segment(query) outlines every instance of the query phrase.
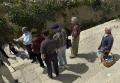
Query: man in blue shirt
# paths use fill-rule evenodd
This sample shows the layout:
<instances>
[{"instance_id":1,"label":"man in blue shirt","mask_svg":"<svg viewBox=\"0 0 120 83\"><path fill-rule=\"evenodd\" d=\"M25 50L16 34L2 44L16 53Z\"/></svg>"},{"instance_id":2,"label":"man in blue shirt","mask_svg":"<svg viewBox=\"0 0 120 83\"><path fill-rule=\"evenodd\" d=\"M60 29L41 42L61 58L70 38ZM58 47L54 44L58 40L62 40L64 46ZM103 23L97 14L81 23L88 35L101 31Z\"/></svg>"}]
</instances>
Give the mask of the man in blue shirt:
<instances>
[{"instance_id":1,"label":"man in blue shirt","mask_svg":"<svg viewBox=\"0 0 120 83\"><path fill-rule=\"evenodd\" d=\"M106 56L107 54L108 56L110 52L113 45L114 39L111 32L112 29L110 28L105 28L105 33L103 37L100 45L98 49L98 56L100 59L101 60L103 52L107 52Z\"/></svg>"}]
</instances>

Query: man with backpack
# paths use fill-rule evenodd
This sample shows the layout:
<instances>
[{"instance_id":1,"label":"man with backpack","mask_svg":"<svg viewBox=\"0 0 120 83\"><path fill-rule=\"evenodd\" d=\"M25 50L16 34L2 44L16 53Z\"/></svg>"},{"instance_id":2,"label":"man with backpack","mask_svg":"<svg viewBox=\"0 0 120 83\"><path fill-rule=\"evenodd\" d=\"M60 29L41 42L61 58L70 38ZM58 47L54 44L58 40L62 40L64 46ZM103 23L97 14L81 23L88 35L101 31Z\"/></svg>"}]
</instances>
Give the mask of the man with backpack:
<instances>
[{"instance_id":1,"label":"man with backpack","mask_svg":"<svg viewBox=\"0 0 120 83\"><path fill-rule=\"evenodd\" d=\"M67 64L66 55L66 41L67 35L64 29L60 27L61 26L57 23L55 23L52 25L52 29L54 32L53 39L57 41L58 50L57 51L58 55L58 59L60 67L65 68L63 67L68 68Z\"/></svg>"}]
</instances>

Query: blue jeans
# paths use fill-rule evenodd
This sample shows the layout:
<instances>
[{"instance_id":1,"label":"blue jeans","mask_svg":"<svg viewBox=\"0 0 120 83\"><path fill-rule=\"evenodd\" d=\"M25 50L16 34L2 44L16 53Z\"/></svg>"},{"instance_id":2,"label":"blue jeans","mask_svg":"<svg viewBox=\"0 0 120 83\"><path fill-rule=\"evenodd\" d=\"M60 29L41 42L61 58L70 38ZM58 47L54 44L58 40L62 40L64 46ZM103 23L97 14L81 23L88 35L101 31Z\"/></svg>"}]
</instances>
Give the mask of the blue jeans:
<instances>
[{"instance_id":1,"label":"blue jeans","mask_svg":"<svg viewBox=\"0 0 120 83\"><path fill-rule=\"evenodd\" d=\"M19 52L15 55L18 57L20 57L29 58L27 54L23 51L17 51Z\"/></svg>"},{"instance_id":2,"label":"blue jeans","mask_svg":"<svg viewBox=\"0 0 120 83\"><path fill-rule=\"evenodd\" d=\"M67 65L66 54L66 46L64 46L58 49L58 61L60 66Z\"/></svg>"}]
</instances>

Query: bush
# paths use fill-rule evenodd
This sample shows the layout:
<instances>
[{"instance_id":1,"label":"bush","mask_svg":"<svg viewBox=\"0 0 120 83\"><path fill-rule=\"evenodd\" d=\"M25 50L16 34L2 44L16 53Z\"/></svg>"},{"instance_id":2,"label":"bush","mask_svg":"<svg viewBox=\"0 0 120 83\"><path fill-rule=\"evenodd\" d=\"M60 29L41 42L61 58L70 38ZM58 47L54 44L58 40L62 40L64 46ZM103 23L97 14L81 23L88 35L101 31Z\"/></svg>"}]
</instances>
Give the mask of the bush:
<instances>
[{"instance_id":1,"label":"bush","mask_svg":"<svg viewBox=\"0 0 120 83\"><path fill-rule=\"evenodd\" d=\"M9 41L12 37L13 30L10 28L9 28L5 18L0 18L0 44L3 44Z\"/></svg>"}]
</instances>

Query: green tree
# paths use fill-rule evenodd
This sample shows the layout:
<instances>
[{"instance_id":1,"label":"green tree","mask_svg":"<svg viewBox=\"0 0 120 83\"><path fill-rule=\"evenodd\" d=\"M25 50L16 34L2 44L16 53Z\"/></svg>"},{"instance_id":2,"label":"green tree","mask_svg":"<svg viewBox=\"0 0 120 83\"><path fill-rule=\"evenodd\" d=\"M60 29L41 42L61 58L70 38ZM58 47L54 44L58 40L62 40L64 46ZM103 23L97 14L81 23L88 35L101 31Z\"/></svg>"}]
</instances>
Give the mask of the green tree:
<instances>
[{"instance_id":1,"label":"green tree","mask_svg":"<svg viewBox=\"0 0 120 83\"><path fill-rule=\"evenodd\" d=\"M11 40L13 32L12 28L8 27L8 25L5 18L0 18L0 44L2 44L6 43L10 40Z\"/></svg>"}]
</instances>

